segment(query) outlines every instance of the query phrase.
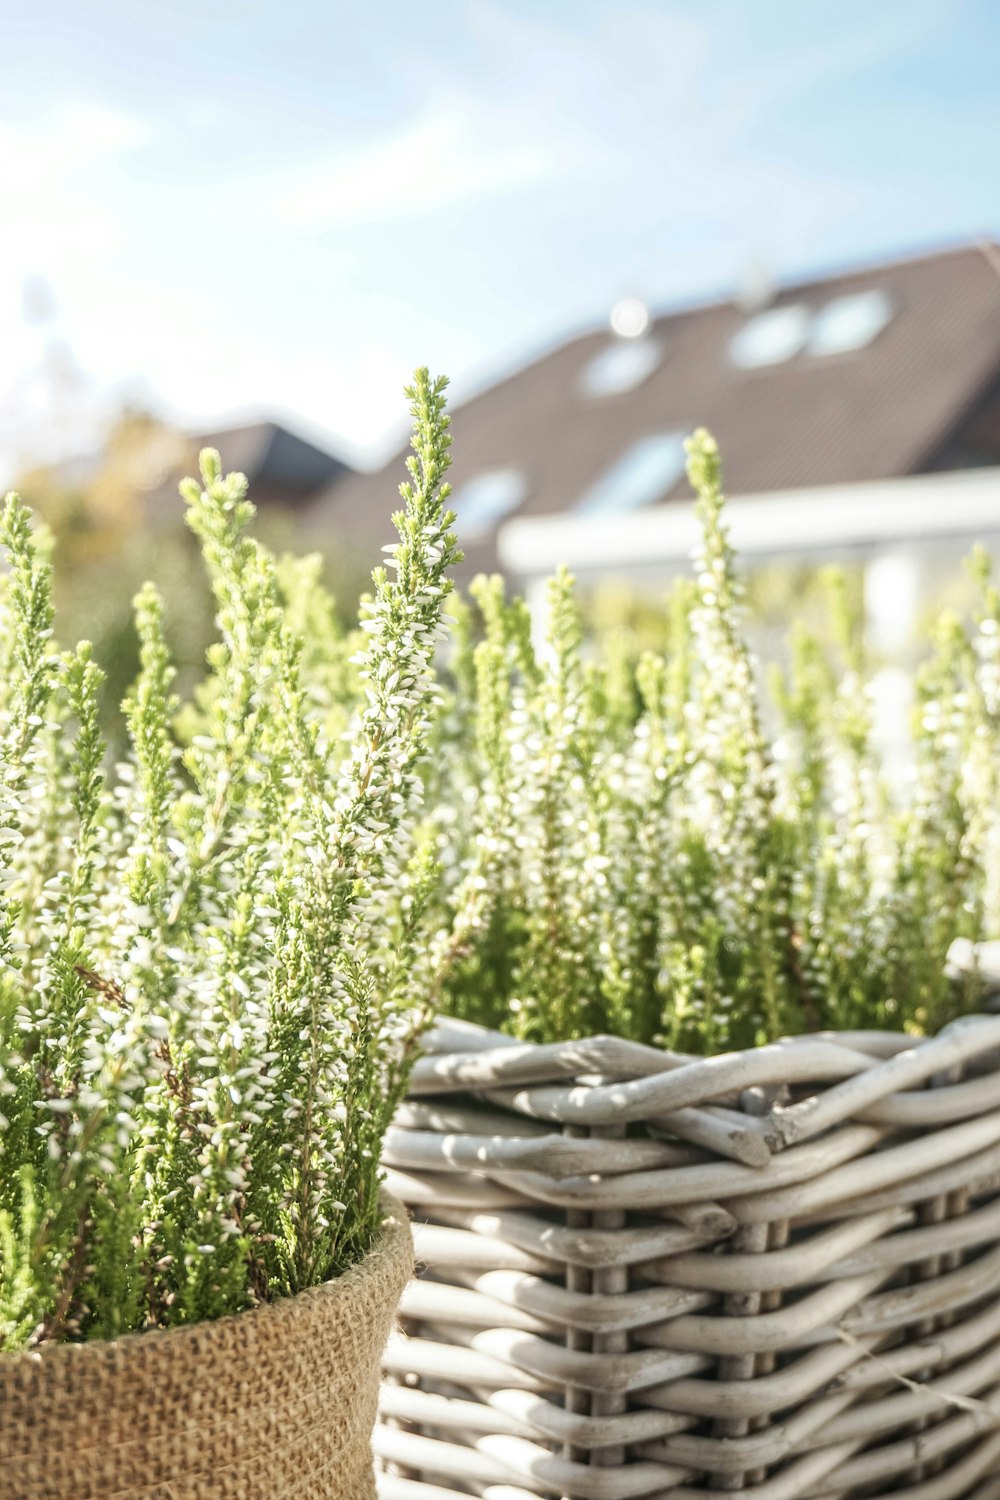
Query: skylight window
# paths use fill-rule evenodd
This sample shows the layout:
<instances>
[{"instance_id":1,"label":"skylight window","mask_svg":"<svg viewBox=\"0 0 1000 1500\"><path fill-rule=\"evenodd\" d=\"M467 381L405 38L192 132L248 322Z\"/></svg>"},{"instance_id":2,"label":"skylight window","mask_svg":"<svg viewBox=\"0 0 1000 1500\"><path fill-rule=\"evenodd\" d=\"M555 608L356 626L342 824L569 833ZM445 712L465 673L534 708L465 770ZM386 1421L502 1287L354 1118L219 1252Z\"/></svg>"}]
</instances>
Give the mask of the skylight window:
<instances>
[{"instance_id":1,"label":"skylight window","mask_svg":"<svg viewBox=\"0 0 1000 1500\"><path fill-rule=\"evenodd\" d=\"M684 434L680 432L653 433L637 441L609 468L605 471L581 498L577 507L579 513L593 516L621 514L642 508L663 497L682 474L685 463Z\"/></svg>"},{"instance_id":2,"label":"skylight window","mask_svg":"<svg viewBox=\"0 0 1000 1500\"><path fill-rule=\"evenodd\" d=\"M456 531L461 538L469 542L478 540L490 534L501 520L520 505L528 490L524 474L515 467L484 471L469 480L450 498L449 503L456 513Z\"/></svg>"},{"instance_id":3,"label":"skylight window","mask_svg":"<svg viewBox=\"0 0 1000 1500\"><path fill-rule=\"evenodd\" d=\"M598 398L627 392L636 388L645 381L661 362L663 355L661 345L652 339L636 337L608 345L586 364L580 374L580 386L588 396Z\"/></svg>"},{"instance_id":4,"label":"skylight window","mask_svg":"<svg viewBox=\"0 0 1000 1500\"><path fill-rule=\"evenodd\" d=\"M839 297L832 300L819 310L812 321L807 342L808 352L816 357L861 349L871 343L890 321L893 313L892 303L887 293L880 289L871 289L864 292Z\"/></svg>"},{"instance_id":5,"label":"skylight window","mask_svg":"<svg viewBox=\"0 0 1000 1500\"><path fill-rule=\"evenodd\" d=\"M791 304L761 312L746 322L730 341L729 352L733 363L742 368L763 367L782 363L790 359L800 351L806 342L810 323L808 310L801 304Z\"/></svg>"}]
</instances>

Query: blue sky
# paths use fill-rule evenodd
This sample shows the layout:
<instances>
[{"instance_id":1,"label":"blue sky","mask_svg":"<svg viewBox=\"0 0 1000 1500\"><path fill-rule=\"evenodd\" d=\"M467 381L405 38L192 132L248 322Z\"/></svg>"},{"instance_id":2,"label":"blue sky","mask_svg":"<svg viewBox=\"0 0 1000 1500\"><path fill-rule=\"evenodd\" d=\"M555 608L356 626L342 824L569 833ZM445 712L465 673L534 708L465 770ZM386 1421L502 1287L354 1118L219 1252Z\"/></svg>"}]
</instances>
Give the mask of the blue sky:
<instances>
[{"instance_id":1,"label":"blue sky","mask_svg":"<svg viewBox=\"0 0 1000 1500\"><path fill-rule=\"evenodd\" d=\"M999 6L984 0L501 0L353 3L320 0L36 0L6 12L0 72L0 460L51 440L73 447L93 420L124 398L150 403L190 426L261 412L281 414L355 458L375 460L400 433L402 380L418 361L449 371L460 395L566 333L602 320L617 297L635 293L656 306L731 292L757 263L776 278L1000 232ZM50 384L37 374L45 352L63 381L54 416Z\"/></svg>"}]
</instances>

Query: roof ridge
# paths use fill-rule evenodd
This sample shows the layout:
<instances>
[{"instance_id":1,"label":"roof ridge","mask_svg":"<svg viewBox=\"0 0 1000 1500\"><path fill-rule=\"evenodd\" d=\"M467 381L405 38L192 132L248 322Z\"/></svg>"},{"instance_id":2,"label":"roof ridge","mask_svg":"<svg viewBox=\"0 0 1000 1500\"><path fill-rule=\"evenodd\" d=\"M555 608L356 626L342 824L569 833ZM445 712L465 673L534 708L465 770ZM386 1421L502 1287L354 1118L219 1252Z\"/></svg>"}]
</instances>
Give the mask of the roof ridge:
<instances>
[{"instance_id":1,"label":"roof ridge","mask_svg":"<svg viewBox=\"0 0 1000 1500\"><path fill-rule=\"evenodd\" d=\"M927 250L895 257L862 262L840 270L830 270L776 281L774 298L818 289L831 282L864 277L901 268L933 262L960 255L983 254L1000 277L1000 244L986 236L934 250ZM717 309L738 306L737 296L729 296L693 300L654 313L651 322L656 324ZM589 337L604 330L597 324L576 337Z\"/></svg>"},{"instance_id":2,"label":"roof ridge","mask_svg":"<svg viewBox=\"0 0 1000 1500\"><path fill-rule=\"evenodd\" d=\"M988 245L1000 254L1000 248L993 241L983 237L975 237L934 249L927 249L890 258L860 262L841 271L831 271L823 275L817 275L798 281L788 282L788 290L803 289L829 281L873 274L879 272L924 264L962 255L968 255L983 251Z\"/></svg>"},{"instance_id":3,"label":"roof ridge","mask_svg":"<svg viewBox=\"0 0 1000 1500\"><path fill-rule=\"evenodd\" d=\"M977 242L977 247L996 274L1000 278L1000 244L989 238L985 238Z\"/></svg>"},{"instance_id":4,"label":"roof ridge","mask_svg":"<svg viewBox=\"0 0 1000 1500\"><path fill-rule=\"evenodd\" d=\"M198 429L186 430L183 435L190 440L199 441L206 437L219 437L269 429L276 430L280 424L272 417L260 417L262 418L235 422L224 425L211 427L203 426Z\"/></svg>"}]
</instances>

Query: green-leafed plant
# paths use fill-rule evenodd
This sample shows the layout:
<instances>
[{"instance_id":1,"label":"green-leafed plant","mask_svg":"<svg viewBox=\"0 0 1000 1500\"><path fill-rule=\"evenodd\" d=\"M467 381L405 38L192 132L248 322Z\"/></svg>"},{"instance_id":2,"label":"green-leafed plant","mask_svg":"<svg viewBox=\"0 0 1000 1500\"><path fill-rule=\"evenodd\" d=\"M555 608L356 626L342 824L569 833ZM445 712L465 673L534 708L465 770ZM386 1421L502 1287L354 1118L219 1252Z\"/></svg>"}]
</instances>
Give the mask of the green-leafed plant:
<instances>
[{"instance_id":1,"label":"green-leafed plant","mask_svg":"<svg viewBox=\"0 0 1000 1500\"><path fill-rule=\"evenodd\" d=\"M17 499L8 499L1 528L10 563L0 613L0 1350L210 1318L314 1285L362 1257L378 1225L379 1144L435 1007L545 1041L604 1031L702 1053L820 1026L929 1029L976 1000L976 973L959 982L945 961L954 941L1000 934L1000 595L981 556L972 567L980 604L971 625L943 618L917 685L912 778L901 797L879 764L859 611L849 586L833 584L831 630L793 630L787 669L762 696L743 632L741 586L724 523L718 453L704 432L691 440L689 467L704 537L694 576L673 593L661 650L634 655L621 634L588 641L571 576L553 578L544 630L497 579L478 579L455 613L442 671L435 663L455 546L444 507L449 444L442 385L419 373L413 390L414 452L389 573L376 569L357 632L343 633L314 560L277 559L249 537L245 482L203 454L202 483L184 487L215 603L218 630L204 681L179 705L159 594L147 586L135 601L142 670L122 709L127 759L109 772L100 704L102 673L86 643L67 655L55 647L50 566Z\"/></svg>"},{"instance_id":2,"label":"green-leafed plant","mask_svg":"<svg viewBox=\"0 0 1000 1500\"><path fill-rule=\"evenodd\" d=\"M833 627L820 639L801 628L792 632L790 668L763 699L743 633L740 582L724 524L718 453L707 433L689 443L689 469L703 535L694 575L674 595L665 649L630 663L617 648L585 641L573 581L564 571L551 582L544 644L536 649L523 603L507 599L498 578L475 583L483 639L462 628L454 655L452 697L438 751L437 774L452 791L437 813L451 893L444 917L458 960L445 985L446 1004L459 1015L545 1042L603 1031L701 1053L822 1027L930 1029L977 998L976 975L957 983L945 962L953 941L1000 934L1000 639L1000 601L982 559L977 564L981 609L970 630L950 616L941 621L919 678L911 780L901 797L884 772L875 744L860 620L850 587L833 582Z\"/></svg>"},{"instance_id":3,"label":"green-leafed plant","mask_svg":"<svg viewBox=\"0 0 1000 1500\"><path fill-rule=\"evenodd\" d=\"M428 728L436 697L433 667L454 547L443 479L450 458L442 382L418 372L411 395L414 452L390 568L376 570L360 624L366 644L351 664L310 564L280 566L246 532L253 513L240 475L222 476L216 453L202 454L202 483L183 487L214 593L219 637L209 652L209 673L180 736L160 597L147 587L135 602L142 671L123 708L130 748L126 762L109 775L98 710L103 676L86 643L64 656L54 649L50 567L36 545L26 510L9 496L1 529L9 560L0 630L0 1128L0 1350L212 1318L320 1283L363 1256L378 1226L379 1147L436 990L435 967L448 953L417 938L438 875L415 826Z\"/></svg>"}]
</instances>

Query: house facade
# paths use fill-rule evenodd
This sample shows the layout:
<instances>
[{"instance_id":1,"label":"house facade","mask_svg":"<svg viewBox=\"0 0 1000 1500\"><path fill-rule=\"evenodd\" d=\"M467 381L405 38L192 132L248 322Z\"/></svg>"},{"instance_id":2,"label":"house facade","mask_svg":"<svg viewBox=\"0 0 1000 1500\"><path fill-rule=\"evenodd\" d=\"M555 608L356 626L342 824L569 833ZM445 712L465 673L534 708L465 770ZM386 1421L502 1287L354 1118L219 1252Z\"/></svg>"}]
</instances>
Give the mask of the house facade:
<instances>
[{"instance_id":1,"label":"house facade","mask_svg":"<svg viewBox=\"0 0 1000 1500\"><path fill-rule=\"evenodd\" d=\"M861 508L885 508L883 535L861 538L846 512L842 537L824 521L823 542L808 547L810 516L798 516L793 532L806 555L878 555L906 529L902 506L893 507L883 486L911 478L1000 465L1000 247L982 243L814 279L745 301L720 301L651 317L636 301L618 305L610 326L571 339L464 402L453 411L455 509L468 573L500 567L524 587L558 558L577 568L656 582L676 561L666 540L691 502L684 474L683 438L697 425L711 428L723 452L727 490L737 503L784 495L819 519L819 497L856 491ZM377 473L343 476L308 509L308 525L358 541L383 537L396 500L401 454ZM947 539L937 536L929 546L939 554ZM652 533L661 535L661 551L650 550Z\"/></svg>"}]
</instances>

